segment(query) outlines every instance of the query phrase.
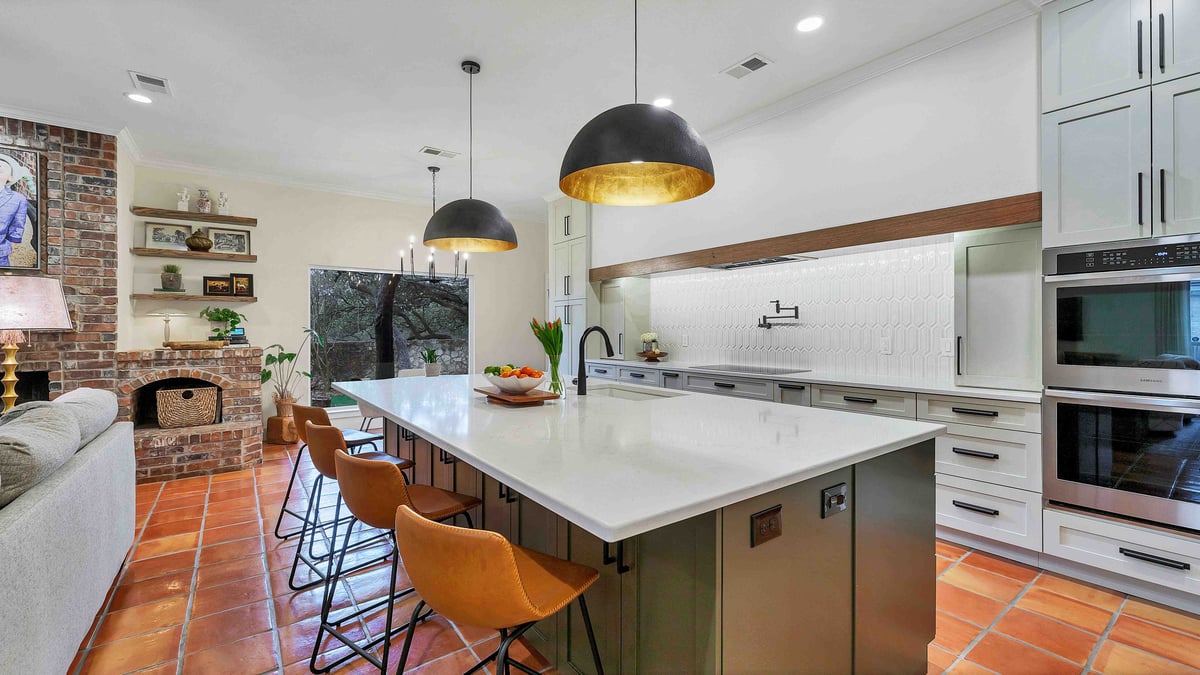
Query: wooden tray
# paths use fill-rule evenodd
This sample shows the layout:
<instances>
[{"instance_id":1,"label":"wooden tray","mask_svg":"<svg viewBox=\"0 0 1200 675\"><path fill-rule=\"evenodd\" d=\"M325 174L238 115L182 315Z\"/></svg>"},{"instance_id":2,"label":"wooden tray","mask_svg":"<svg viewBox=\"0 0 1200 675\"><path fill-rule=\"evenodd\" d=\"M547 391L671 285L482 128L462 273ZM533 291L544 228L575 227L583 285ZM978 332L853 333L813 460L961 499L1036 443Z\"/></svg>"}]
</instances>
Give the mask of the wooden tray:
<instances>
[{"instance_id":1,"label":"wooden tray","mask_svg":"<svg viewBox=\"0 0 1200 675\"><path fill-rule=\"evenodd\" d=\"M226 344L218 339L213 341L167 341L163 342L163 346L170 349L175 349L179 350L184 349L190 350L199 349L216 349L221 348Z\"/></svg>"},{"instance_id":2,"label":"wooden tray","mask_svg":"<svg viewBox=\"0 0 1200 675\"><path fill-rule=\"evenodd\" d=\"M495 387L480 387L473 390L485 394L489 402L493 402L514 407L526 407L543 405L545 401L557 399L561 396L545 390L535 389L525 394L514 394L503 392Z\"/></svg>"}]
</instances>

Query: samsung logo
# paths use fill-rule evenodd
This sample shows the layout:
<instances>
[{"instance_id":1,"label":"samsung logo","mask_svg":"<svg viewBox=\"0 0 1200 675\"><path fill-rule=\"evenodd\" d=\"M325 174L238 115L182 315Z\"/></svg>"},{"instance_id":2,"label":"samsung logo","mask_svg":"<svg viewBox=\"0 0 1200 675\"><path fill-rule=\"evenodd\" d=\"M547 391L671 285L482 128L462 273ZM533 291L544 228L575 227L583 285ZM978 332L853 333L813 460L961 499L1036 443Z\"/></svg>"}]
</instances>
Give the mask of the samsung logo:
<instances>
[{"instance_id":1,"label":"samsung logo","mask_svg":"<svg viewBox=\"0 0 1200 675\"><path fill-rule=\"evenodd\" d=\"M1160 379L1148 378L1139 378L1139 382L1157 383L1161 383L1164 381Z\"/></svg>"}]
</instances>

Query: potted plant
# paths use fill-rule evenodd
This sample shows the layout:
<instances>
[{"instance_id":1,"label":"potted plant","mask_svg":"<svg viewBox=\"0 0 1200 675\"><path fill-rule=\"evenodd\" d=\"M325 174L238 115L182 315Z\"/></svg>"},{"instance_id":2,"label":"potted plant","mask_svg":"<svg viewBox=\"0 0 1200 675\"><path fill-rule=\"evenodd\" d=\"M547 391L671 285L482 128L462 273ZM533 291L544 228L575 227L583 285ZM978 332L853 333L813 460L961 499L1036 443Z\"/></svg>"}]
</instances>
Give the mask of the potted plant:
<instances>
[{"instance_id":1,"label":"potted plant","mask_svg":"<svg viewBox=\"0 0 1200 675\"><path fill-rule=\"evenodd\" d=\"M212 334L209 339L227 341L233 330L246 320L245 316L231 309L207 307L200 312L200 316L209 321Z\"/></svg>"},{"instance_id":2,"label":"potted plant","mask_svg":"<svg viewBox=\"0 0 1200 675\"><path fill-rule=\"evenodd\" d=\"M436 349L432 348L428 348L420 351L420 359L424 362L425 373L427 377L434 377L441 374L442 366L438 361L438 353Z\"/></svg>"},{"instance_id":3,"label":"potted plant","mask_svg":"<svg viewBox=\"0 0 1200 675\"><path fill-rule=\"evenodd\" d=\"M305 336L296 351L287 352L281 344L272 345L264 349L264 367L261 372L261 383L273 382L273 397L279 417L292 417L292 407L298 398L292 390L299 377L312 378L311 372L295 370L297 353L303 351L310 339L317 345L324 346L324 340L317 332L310 328L304 329Z\"/></svg>"},{"instance_id":4,"label":"potted plant","mask_svg":"<svg viewBox=\"0 0 1200 675\"><path fill-rule=\"evenodd\" d=\"M162 266L161 279L161 290L178 292L182 290L182 278L180 266L175 264L165 264Z\"/></svg>"}]
</instances>

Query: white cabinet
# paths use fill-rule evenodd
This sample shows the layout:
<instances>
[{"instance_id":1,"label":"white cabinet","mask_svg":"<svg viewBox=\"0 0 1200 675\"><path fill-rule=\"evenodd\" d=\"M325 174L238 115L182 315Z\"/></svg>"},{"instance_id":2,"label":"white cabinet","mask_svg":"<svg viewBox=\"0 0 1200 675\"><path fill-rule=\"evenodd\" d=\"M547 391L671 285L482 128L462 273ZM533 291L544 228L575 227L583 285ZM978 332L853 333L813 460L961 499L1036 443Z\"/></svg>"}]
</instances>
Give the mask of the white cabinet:
<instances>
[{"instance_id":1,"label":"white cabinet","mask_svg":"<svg viewBox=\"0 0 1200 675\"><path fill-rule=\"evenodd\" d=\"M955 236L955 291L954 300L956 385L1036 390L1040 388L1041 362L1041 250L1040 229L1030 228L960 233Z\"/></svg>"},{"instance_id":2,"label":"white cabinet","mask_svg":"<svg viewBox=\"0 0 1200 675\"><path fill-rule=\"evenodd\" d=\"M1153 56L1152 79L1155 83L1163 82L1200 72L1200 4L1194 0L1152 0L1152 26L1153 30L1152 47Z\"/></svg>"},{"instance_id":3,"label":"white cabinet","mask_svg":"<svg viewBox=\"0 0 1200 675\"><path fill-rule=\"evenodd\" d=\"M588 283L588 267L587 263L588 239L580 238L554 245L551 258L551 288L552 298L556 300L582 298L586 295Z\"/></svg>"},{"instance_id":4,"label":"white cabinet","mask_svg":"<svg viewBox=\"0 0 1200 675\"><path fill-rule=\"evenodd\" d=\"M937 524L1016 546L1039 551L1042 545L1042 494L939 473L935 476Z\"/></svg>"},{"instance_id":5,"label":"white cabinet","mask_svg":"<svg viewBox=\"0 0 1200 675\"><path fill-rule=\"evenodd\" d=\"M568 198L563 198L552 203L550 207L550 216L549 223L551 243L554 244L587 236L589 231L590 211L590 204L581 201Z\"/></svg>"},{"instance_id":6,"label":"white cabinet","mask_svg":"<svg viewBox=\"0 0 1200 675\"><path fill-rule=\"evenodd\" d=\"M1155 194L1153 233L1158 236L1200 232L1200 74L1153 86L1153 150ZM1200 1L1189 4L1191 11L1200 13Z\"/></svg>"},{"instance_id":7,"label":"white cabinet","mask_svg":"<svg viewBox=\"0 0 1200 675\"><path fill-rule=\"evenodd\" d=\"M811 406L811 390L808 385L791 382L775 382L775 401L778 402L792 405Z\"/></svg>"},{"instance_id":8,"label":"white cabinet","mask_svg":"<svg viewBox=\"0 0 1200 675\"><path fill-rule=\"evenodd\" d=\"M813 384L810 392L811 406L911 419L916 419L916 397L915 393Z\"/></svg>"},{"instance_id":9,"label":"white cabinet","mask_svg":"<svg viewBox=\"0 0 1200 675\"><path fill-rule=\"evenodd\" d=\"M1042 11L1042 111L1051 111L1131 90L1151 83L1151 13L1150 0L1057 0L1046 5Z\"/></svg>"},{"instance_id":10,"label":"white cabinet","mask_svg":"<svg viewBox=\"0 0 1200 675\"><path fill-rule=\"evenodd\" d=\"M560 360L560 377L568 384L577 371L580 356L577 352L579 340L586 325L586 303L582 300L553 303L551 307L551 319L561 319L563 323L563 353Z\"/></svg>"},{"instance_id":11,"label":"white cabinet","mask_svg":"<svg viewBox=\"0 0 1200 675\"><path fill-rule=\"evenodd\" d=\"M1048 247L1111 241L1149 236L1151 217L1151 91L1144 88L1047 114L1042 116L1043 244Z\"/></svg>"}]
</instances>

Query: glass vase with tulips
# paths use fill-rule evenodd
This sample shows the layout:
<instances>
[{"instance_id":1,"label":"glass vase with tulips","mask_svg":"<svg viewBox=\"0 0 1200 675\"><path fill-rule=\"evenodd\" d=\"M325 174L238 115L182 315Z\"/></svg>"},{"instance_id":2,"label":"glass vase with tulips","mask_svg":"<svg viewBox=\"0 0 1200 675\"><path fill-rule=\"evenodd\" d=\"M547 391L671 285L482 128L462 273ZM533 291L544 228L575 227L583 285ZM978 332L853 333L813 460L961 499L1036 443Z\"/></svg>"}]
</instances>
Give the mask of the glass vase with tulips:
<instances>
[{"instance_id":1,"label":"glass vase with tulips","mask_svg":"<svg viewBox=\"0 0 1200 675\"><path fill-rule=\"evenodd\" d=\"M552 393L562 395L564 391L559 374L559 367L563 346L562 319L541 323L534 317L530 323L531 330L542 345L550 363L549 371L551 376L550 389Z\"/></svg>"}]
</instances>

